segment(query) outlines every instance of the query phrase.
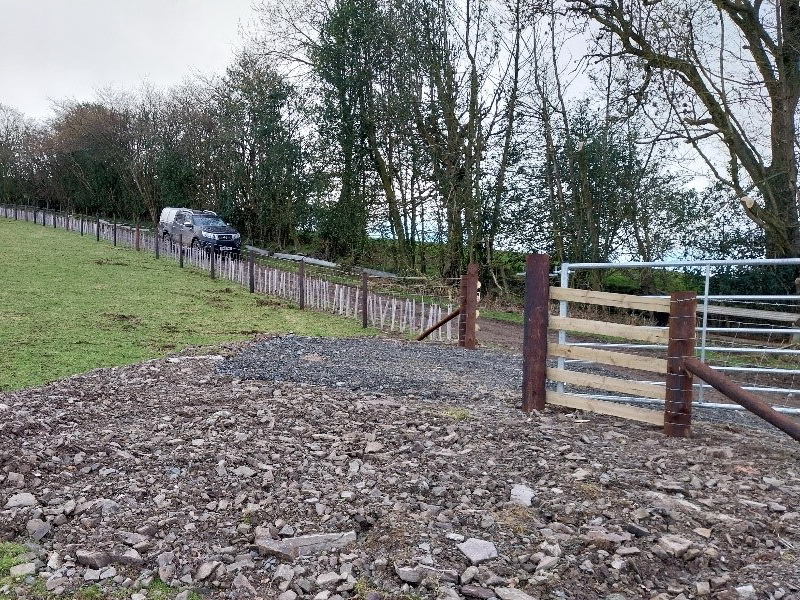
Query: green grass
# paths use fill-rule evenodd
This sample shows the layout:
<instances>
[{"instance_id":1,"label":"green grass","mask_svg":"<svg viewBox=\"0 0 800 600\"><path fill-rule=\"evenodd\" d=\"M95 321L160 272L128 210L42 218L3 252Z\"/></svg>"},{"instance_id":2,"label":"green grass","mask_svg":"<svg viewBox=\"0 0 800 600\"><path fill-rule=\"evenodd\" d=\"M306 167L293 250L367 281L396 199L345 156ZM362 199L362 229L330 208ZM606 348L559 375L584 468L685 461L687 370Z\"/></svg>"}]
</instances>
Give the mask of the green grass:
<instances>
[{"instance_id":1,"label":"green grass","mask_svg":"<svg viewBox=\"0 0 800 600\"><path fill-rule=\"evenodd\" d=\"M24 547L18 544L10 542L0 542L0 582L9 577L11 567L20 564L24 561L20 558L26 551Z\"/></svg>"},{"instance_id":2,"label":"green grass","mask_svg":"<svg viewBox=\"0 0 800 600\"><path fill-rule=\"evenodd\" d=\"M362 330L356 321L307 311L300 311L261 295L248 293L245 288L224 280L211 280L208 274L188 268L180 269L174 262L126 249L60 230L0 218L0 282L0 391L32 386L95 368L130 364L193 346L209 345L250 338L255 333L282 333L291 331L303 335L340 336L374 334L374 330Z\"/></svg>"}]
</instances>

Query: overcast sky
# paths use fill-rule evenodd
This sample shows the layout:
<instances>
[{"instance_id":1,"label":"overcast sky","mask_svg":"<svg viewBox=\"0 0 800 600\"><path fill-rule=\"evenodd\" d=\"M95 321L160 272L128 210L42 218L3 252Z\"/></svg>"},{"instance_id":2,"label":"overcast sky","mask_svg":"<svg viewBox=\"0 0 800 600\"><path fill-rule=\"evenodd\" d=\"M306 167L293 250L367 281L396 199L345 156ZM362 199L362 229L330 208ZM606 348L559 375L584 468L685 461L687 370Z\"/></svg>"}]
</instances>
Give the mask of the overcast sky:
<instances>
[{"instance_id":1,"label":"overcast sky","mask_svg":"<svg viewBox=\"0 0 800 600\"><path fill-rule=\"evenodd\" d=\"M52 100L74 99L79 101L93 99L95 90L109 87L135 89L144 81L164 87L179 83L194 73L221 73L230 63L236 49L240 46L239 25L245 25L252 19L251 0L0 0L0 103L14 107L31 117L44 118L51 116Z\"/></svg>"}]
</instances>

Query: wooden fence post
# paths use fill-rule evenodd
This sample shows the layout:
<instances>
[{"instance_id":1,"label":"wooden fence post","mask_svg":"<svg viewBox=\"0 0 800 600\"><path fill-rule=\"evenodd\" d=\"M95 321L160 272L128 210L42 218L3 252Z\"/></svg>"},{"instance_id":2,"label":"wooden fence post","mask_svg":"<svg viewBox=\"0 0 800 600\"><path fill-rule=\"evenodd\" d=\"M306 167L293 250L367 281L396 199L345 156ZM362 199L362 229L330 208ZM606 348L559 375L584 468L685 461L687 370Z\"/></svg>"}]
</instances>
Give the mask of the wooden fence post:
<instances>
[{"instance_id":1,"label":"wooden fence post","mask_svg":"<svg viewBox=\"0 0 800 600\"><path fill-rule=\"evenodd\" d=\"M98 241L99 243L100 237L100 223L99 212L96 216L96 241Z\"/></svg>"},{"instance_id":2,"label":"wooden fence post","mask_svg":"<svg viewBox=\"0 0 800 600\"><path fill-rule=\"evenodd\" d=\"M369 290L368 285L368 279L369 277L366 271L362 271L362 280L361 284L362 292L361 296L362 322L362 328L366 329L368 326L368 294Z\"/></svg>"},{"instance_id":3,"label":"wooden fence post","mask_svg":"<svg viewBox=\"0 0 800 600\"><path fill-rule=\"evenodd\" d=\"M298 266L298 280L299 302L299 309L304 311L305 307L305 262L302 258Z\"/></svg>"},{"instance_id":4,"label":"wooden fence post","mask_svg":"<svg viewBox=\"0 0 800 600\"><path fill-rule=\"evenodd\" d=\"M137 218L137 220L135 226L135 231L134 244L136 252L140 251L140 236L141 236L139 223Z\"/></svg>"},{"instance_id":5,"label":"wooden fence post","mask_svg":"<svg viewBox=\"0 0 800 600\"><path fill-rule=\"evenodd\" d=\"M112 228L112 245L115 246L117 245L117 228L116 217L114 217Z\"/></svg>"},{"instance_id":6,"label":"wooden fence post","mask_svg":"<svg viewBox=\"0 0 800 600\"><path fill-rule=\"evenodd\" d=\"M666 394L664 420L664 433L671 437L690 437L693 388L693 375L685 369L684 359L695 355L696 302L696 292L674 292L670 298L669 337L667 356Z\"/></svg>"},{"instance_id":7,"label":"wooden fence post","mask_svg":"<svg viewBox=\"0 0 800 600\"><path fill-rule=\"evenodd\" d=\"M523 385L522 410L528 414L533 410L544 410L546 401L546 370L549 310L549 254L529 254L526 258L525 283L523 362Z\"/></svg>"},{"instance_id":8,"label":"wooden fence post","mask_svg":"<svg viewBox=\"0 0 800 600\"><path fill-rule=\"evenodd\" d=\"M249 292L254 294L255 290L255 281L254 258L254 251L249 249L248 256L249 285Z\"/></svg>"},{"instance_id":9,"label":"wooden fence post","mask_svg":"<svg viewBox=\"0 0 800 600\"><path fill-rule=\"evenodd\" d=\"M155 258L158 259L160 258L160 248L162 241L162 239L158 232L158 226L154 230L153 238L154 242L154 246Z\"/></svg>"},{"instance_id":10,"label":"wooden fence post","mask_svg":"<svg viewBox=\"0 0 800 600\"><path fill-rule=\"evenodd\" d=\"M53 209L52 212L53 224L53 228L56 229L57 227L57 213L55 209Z\"/></svg>"},{"instance_id":11,"label":"wooden fence post","mask_svg":"<svg viewBox=\"0 0 800 600\"><path fill-rule=\"evenodd\" d=\"M182 235L179 235L179 267L182 268L184 267L184 255L183 246Z\"/></svg>"},{"instance_id":12,"label":"wooden fence post","mask_svg":"<svg viewBox=\"0 0 800 600\"><path fill-rule=\"evenodd\" d=\"M467 272L461 279L460 296L459 335L459 340L458 345L469 349L476 349L476 337L477 284L478 268L478 264L472 263L468 266Z\"/></svg>"},{"instance_id":13,"label":"wooden fence post","mask_svg":"<svg viewBox=\"0 0 800 600\"><path fill-rule=\"evenodd\" d=\"M210 252L210 276L211 280L216 278L215 269L215 252L212 244L212 246ZM202 248L201 251L202 253Z\"/></svg>"}]
</instances>

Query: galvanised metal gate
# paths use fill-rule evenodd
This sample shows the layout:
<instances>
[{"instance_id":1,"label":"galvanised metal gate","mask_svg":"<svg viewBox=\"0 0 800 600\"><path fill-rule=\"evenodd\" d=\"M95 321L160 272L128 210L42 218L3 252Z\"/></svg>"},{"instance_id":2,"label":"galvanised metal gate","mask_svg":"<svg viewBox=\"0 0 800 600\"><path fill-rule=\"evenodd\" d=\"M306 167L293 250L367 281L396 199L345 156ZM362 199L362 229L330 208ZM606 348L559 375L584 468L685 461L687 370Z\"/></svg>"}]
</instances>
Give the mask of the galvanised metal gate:
<instances>
[{"instance_id":1,"label":"galvanised metal gate","mask_svg":"<svg viewBox=\"0 0 800 600\"><path fill-rule=\"evenodd\" d=\"M704 293L698 296L697 357L713 369L724 372L729 376L745 380L742 387L767 399L777 411L792 414L800 414L800 350L795 342L800 340L800 295L710 295L711 280L717 270L734 266L799 266L800 259L754 259L750 260L717 260L599 263L563 263L555 276L560 277L560 288L570 288L576 273L585 270L661 269L672 270L700 269L704 279ZM632 344L627 342L595 341L569 341L568 331L558 330L558 344L602 348L653 350L667 349L665 344ZM743 409L737 404L708 401L710 385L696 381L696 402L707 408L728 409ZM632 399L624 396L585 394L595 399L641 403L660 402L656 400ZM569 301L559 300L559 317L568 317ZM586 361L559 357L557 366L562 370L566 364ZM564 384L558 383L559 392L563 392Z\"/></svg>"}]
</instances>

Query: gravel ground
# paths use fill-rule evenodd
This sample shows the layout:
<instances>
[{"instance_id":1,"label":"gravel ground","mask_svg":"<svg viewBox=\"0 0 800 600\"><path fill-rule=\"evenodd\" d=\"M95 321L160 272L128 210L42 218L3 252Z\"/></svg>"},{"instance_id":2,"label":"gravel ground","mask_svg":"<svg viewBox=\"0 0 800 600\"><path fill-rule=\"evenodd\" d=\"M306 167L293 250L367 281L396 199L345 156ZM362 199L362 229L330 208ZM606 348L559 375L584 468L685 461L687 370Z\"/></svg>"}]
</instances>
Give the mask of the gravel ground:
<instances>
[{"instance_id":1,"label":"gravel ground","mask_svg":"<svg viewBox=\"0 0 800 600\"><path fill-rule=\"evenodd\" d=\"M521 395L522 361L520 354L496 349L465 350L456 346L430 343L418 344L375 338L341 339L285 336L271 338L251 346L237 356L226 361L220 367L220 372L231 377L281 382L309 383L371 393L413 395L431 398L462 398L466 396L473 400L485 399L495 401L502 399L513 405L519 403ZM705 408L696 403L693 408L693 419L709 422L750 427L780 432L768 423L746 411ZM572 367L576 370L607 376L620 376L612 370L596 367ZM653 405L654 410L664 410L657 405Z\"/></svg>"},{"instance_id":2,"label":"gravel ground","mask_svg":"<svg viewBox=\"0 0 800 600\"><path fill-rule=\"evenodd\" d=\"M98 370L41 387L0 395L0 540L25 544L26 551L8 578L0 571L0 598L16 600L53 597L155 600L196 593L202 598L305 600L540 600L740 598L800 598L797 551L800 546L800 449L784 435L698 423L693 439L669 439L652 426L551 408L528 416L520 413L510 356L377 339L332 341L288 336L251 343L191 350L172 357L119 368ZM90 584L97 587L76 597L73 592ZM154 585L160 578L173 592Z\"/></svg>"},{"instance_id":3,"label":"gravel ground","mask_svg":"<svg viewBox=\"0 0 800 600\"><path fill-rule=\"evenodd\" d=\"M488 349L468 350L455 346L431 343L411 343L380 338L335 339L286 336L272 338L251 346L237 356L220 365L220 373L237 378L285 382L298 382L385 394L418 395L431 398L469 398L518 396L521 390L522 362L519 355Z\"/></svg>"}]
</instances>

